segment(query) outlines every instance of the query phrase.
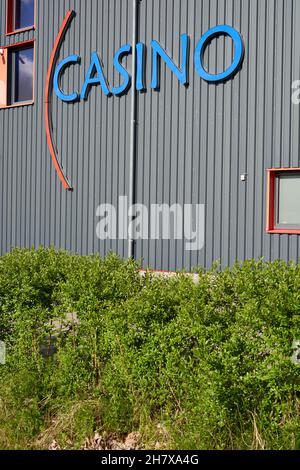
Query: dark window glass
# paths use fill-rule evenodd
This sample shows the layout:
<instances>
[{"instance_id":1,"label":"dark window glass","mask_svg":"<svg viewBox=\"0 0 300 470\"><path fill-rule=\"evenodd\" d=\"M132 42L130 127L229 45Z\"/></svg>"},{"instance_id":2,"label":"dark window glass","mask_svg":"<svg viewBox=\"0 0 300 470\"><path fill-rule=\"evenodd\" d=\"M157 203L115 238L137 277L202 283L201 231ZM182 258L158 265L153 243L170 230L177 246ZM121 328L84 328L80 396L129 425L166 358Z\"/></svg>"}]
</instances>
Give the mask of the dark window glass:
<instances>
[{"instance_id":1,"label":"dark window glass","mask_svg":"<svg viewBox=\"0 0 300 470\"><path fill-rule=\"evenodd\" d=\"M33 26L34 24L34 0L15 0L15 30L22 29Z\"/></svg>"},{"instance_id":2,"label":"dark window glass","mask_svg":"<svg viewBox=\"0 0 300 470\"><path fill-rule=\"evenodd\" d=\"M32 101L33 97L33 73L34 51L33 47L21 49L15 50L12 54L12 62L13 70L12 76L14 85L12 91L12 103Z\"/></svg>"}]
</instances>

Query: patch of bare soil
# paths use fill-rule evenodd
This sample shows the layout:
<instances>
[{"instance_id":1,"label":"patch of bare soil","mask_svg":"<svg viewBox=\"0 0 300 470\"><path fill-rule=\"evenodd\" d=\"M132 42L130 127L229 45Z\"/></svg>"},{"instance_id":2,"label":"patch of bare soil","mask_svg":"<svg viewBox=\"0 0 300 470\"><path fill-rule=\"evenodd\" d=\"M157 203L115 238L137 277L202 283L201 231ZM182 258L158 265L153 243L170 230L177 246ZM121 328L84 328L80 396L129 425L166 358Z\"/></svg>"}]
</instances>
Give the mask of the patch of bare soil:
<instances>
[{"instance_id":1,"label":"patch of bare soil","mask_svg":"<svg viewBox=\"0 0 300 470\"><path fill-rule=\"evenodd\" d=\"M84 443L82 450L101 451L105 451L109 450L116 451L123 451L140 450L141 436L139 433L134 432L123 438L113 434L107 437L99 435L97 432L92 439L87 438ZM61 449L58 443L54 440L48 450L56 451Z\"/></svg>"}]
</instances>

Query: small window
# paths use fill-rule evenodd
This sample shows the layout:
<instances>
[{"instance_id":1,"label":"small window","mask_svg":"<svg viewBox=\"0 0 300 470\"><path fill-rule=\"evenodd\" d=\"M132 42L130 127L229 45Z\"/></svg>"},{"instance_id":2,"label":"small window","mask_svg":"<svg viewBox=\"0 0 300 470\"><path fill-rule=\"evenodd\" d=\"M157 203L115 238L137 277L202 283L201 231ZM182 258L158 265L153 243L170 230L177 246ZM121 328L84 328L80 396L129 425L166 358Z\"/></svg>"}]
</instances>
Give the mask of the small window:
<instances>
[{"instance_id":1,"label":"small window","mask_svg":"<svg viewBox=\"0 0 300 470\"><path fill-rule=\"evenodd\" d=\"M32 101L33 97L33 73L34 51L33 47L28 47L24 48L19 48L11 51L9 63L10 63L10 74L11 80L10 85L10 104L13 104L23 102Z\"/></svg>"},{"instance_id":2,"label":"small window","mask_svg":"<svg viewBox=\"0 0 300 470\"><path fill-rule=\"evenodd\" d=\"M278 174L276 179L277 193L276 224L277 228L300 228L300 172L288 174Z\"/></svg>"},{"instance_id":3,"label":"small window","mask_svg":"<svg viewBox=\"0 0 300 470\"><path fill-rule=\"evenodd\" d=\"M268 230L269 232L286 233L300 233L300 169L287 169L285 170L271 170L269 173L269 191Z\"/></svg>"},{"instance_id":4,"label":"small window","mask_svg":"<svg viewBox=\"0 0 300 470\"><path fill-rule=\"evenodd\" d=\"M29 29L31 29L34 27L35 7L35 0L7 0L7 34L12 34Z\"/></svg>"},{"instance_id":5,"label":"small window","mask_svg":"<svg viewBox=\"0 0 300 470\"><path fill-rule=\"evenodd\" d=\"M24 105L33 103L34 95L33 85L34 83L34 42L28 42L15 46L10 46L4 49L4 53L0 65L0 86L1 84L1 77L3 77L3 82L0 88L0 108L6 108L12 106Z\"/></svg>"}]
</instances>

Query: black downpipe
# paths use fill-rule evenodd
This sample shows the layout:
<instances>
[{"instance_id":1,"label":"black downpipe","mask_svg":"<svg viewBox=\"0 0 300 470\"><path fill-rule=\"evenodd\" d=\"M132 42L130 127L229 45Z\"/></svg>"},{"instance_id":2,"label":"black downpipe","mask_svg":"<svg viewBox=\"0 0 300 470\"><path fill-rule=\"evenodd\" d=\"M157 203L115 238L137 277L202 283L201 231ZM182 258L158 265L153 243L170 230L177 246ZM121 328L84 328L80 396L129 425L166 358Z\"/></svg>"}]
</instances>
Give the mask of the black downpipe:
<instances>
[{"instance_id":1,"label":"black downpipe","mask_svg":"<svg viewBox=\"0 0 300 470\"><path fill-rule=\"evenodd\" d=\"M137 58L136 47L138 40L138 34L139 0L133 0L133 25L132 48L132 75L131 98L131 119L130 142L130 165L129 172L130 170L129 191L129 205L130 209L135 203L136 193L136 168L137 146L137 102L136 79ZM129 234L128 247L128 258L135 258L135 243L132 230L133 230L133 224L130 224L131 230Z\"/></svg>"}]
</instances>

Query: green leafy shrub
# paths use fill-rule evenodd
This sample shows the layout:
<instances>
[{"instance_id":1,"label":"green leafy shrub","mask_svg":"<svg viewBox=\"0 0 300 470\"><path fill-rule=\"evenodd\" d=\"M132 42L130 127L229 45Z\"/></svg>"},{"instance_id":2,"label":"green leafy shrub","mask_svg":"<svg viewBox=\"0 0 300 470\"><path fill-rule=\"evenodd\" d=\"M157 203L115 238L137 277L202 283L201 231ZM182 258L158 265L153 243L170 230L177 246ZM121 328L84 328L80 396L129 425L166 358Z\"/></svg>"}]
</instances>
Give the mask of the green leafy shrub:
<instances>
[{"instance_id":1,"label":"green leafy shrub","mask_svg":"<svg viewBox=\"0 0 300 470\"><path fill-rule=\"evenodd\" d=\"M136 262L122 260L111 253L105 260L97 256L83 257L56 250L42 248L38 250L16 250L0 258L0 339L7 344L7 362L0 370L0 448L47 448L54 439L64 448L80 448L85 438L92 437L95 432L125 434L138 430L142 433L145 447L154 447L158 442L165 447L192 449L294 449L300 446L300 368L291 361L293 340L300 339L300 266L281 262L269 263L250 261L220 272L217 266L207 273L199 270L199 282L184 274L169 278L148 274L141 276ZM55 335L55 353L45 357L41 354L41 347L50 343ZM66 319L71 316L77 318L73 323Z\"/></svg>"}]
</instances>

